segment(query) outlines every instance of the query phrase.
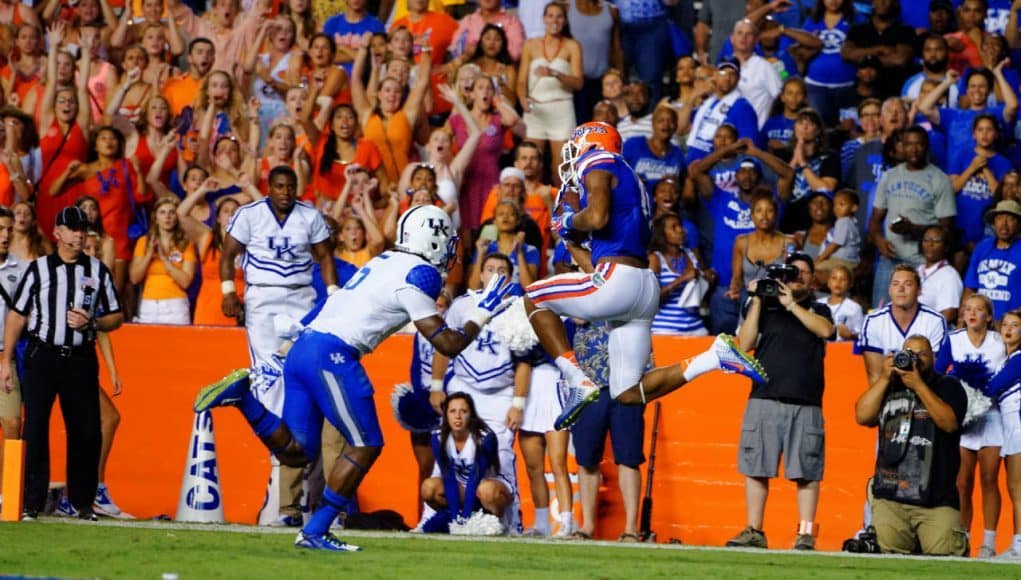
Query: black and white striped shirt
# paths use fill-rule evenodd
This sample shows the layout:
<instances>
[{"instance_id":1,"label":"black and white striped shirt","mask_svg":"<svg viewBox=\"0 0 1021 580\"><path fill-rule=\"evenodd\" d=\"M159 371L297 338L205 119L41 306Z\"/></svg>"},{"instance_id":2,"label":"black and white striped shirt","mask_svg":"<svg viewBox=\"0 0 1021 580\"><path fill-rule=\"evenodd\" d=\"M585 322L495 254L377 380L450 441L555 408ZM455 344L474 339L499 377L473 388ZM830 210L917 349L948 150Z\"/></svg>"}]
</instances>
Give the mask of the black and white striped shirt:
<instances>
[{"instance_id":1,"label":"black and white striped shirt","mask_svg":"<svg viewBox=\"0 0 1021 580\"><path fill-rule=\"evenodd\" d=\"M95 339L95 333L90 327L74 331L67 324L67 314L69 309L81 307L88 311L91 318L119 312L120 308L111 274L99 260L82 254L74 263L65 263L57 253L35 259L30 263L15 293L12 309L27 318L27 331L33 338L54 346L79 346L90 343Z\"/></svg>"}]
</instances>

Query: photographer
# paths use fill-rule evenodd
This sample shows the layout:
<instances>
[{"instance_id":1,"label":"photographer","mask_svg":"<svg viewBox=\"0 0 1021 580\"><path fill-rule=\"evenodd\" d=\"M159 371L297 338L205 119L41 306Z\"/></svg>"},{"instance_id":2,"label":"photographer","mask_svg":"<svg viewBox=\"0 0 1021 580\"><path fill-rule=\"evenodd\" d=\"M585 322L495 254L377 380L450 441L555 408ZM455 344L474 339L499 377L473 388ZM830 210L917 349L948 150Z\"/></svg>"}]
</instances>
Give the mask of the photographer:
<instances>
[{"instance_id":1,"label":"photographer","mask_svg":"<svg viewBox=\"0 0 1021 580\"><path fill-rule=\"evenodd\" d=\"M821 408L824 385L823 362L827 338L834 332L830 312L826 305L816 302L810 287L814 273L814 261L805 254L796 253L789 256L783 264L767 268L767 278L751 281L743 320L738 332L740 347L755 350L755 355L768 373L769 380L764 383L754 383L743 419L739 456L739 471L745 475L748 527L726 545L739 547L767 547L765 534L761 531L770 479L777 477L780 456L784 458L786 478L796 483L800 519L795 549L814 550L816 530L814 520L824 465L824 427Z\"/></svg>"},{"instance_id":2,"label":"photographer","mask_svg":"<svg viewBox=\"0 0 1021 580\"><path fill-rule=\"evenodd\" d=\"M890 553L911 553L919 545L923 554L964 556L968 550L968 541L961 522L956 481L960 463L960 427L966 413L967 399L958 379L934 372L934 355L929 339L920 335L912 335L904 342L902 350L885 357L880 379L872 384L856 403L856 420L862 426L878 426L879 440L875 471L870 488L872 522L875 527L880 551Z\"/></svg>"}]
</instances>

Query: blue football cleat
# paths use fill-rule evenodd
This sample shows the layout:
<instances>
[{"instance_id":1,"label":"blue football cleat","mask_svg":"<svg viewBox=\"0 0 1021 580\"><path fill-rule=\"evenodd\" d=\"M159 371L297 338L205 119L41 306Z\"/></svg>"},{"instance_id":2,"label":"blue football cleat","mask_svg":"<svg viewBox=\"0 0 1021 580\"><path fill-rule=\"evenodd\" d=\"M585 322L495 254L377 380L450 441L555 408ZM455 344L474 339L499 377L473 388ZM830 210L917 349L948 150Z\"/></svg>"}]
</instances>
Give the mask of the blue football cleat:
<instances>
[{"instance_id":1,"label":"blue football cleat","mask_svg":"<svg viewBox=\"0 0 1021 580\"><path fill-rule=\"evenodd\" d=\"M582 411L590 404L596 401L599 396L599 388L589 380L585 379L578 386L569 386L567 390L567 395L563 405L564 410L557 418L554 424L555 430L566 430L576 423Z\"/></svg>"},{"instance_id":2,"label":"blue football cleat","mask_svg":"<svg viewBox=\"0 0 1021 580\"><path fill-rule=\"evenodd\" d=\"M352 552L361 551L360 547L344 542L331 533L327 532L322 534L307 534L303 531L299 531L294 544L296 548L342 552Z\"/></svg>"},{"instance_id":3,"label":"blue football cleat","mask_svg":"<svg viewBox=\"0 0 1021 580\"><path fill-rule=\"evenodd\" d=\"M231 406L240 402L242 395L250 389L249 374L249 369L239 369L232 372L220 380L200 390L194 404L194 412L199 413L214 407Z\"/></svg>"},{"instance_id":4,"label":"blue football cleat","mask_svg":"<svg viewBox=\"0 0 1021 580\"><path fill-rule=\"evenodd\" d=\"M732 336L720 333L715 340L712 346L720 361L720 369L728 373L737 373L750 378L753 382L764 383L768 381L768 377L760 362L747 352L740 348Z\"/></svg>"}]
</instances>

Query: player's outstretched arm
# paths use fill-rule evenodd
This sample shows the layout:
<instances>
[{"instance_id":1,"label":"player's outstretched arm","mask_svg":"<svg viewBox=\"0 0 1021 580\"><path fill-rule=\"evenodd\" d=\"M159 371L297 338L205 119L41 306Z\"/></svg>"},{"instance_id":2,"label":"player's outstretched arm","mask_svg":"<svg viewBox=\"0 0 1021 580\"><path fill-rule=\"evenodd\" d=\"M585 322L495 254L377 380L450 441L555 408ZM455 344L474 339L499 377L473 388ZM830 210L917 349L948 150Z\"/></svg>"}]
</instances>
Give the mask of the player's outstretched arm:
<instances>
[{"instance_id":1,"label":"player's outstretched arm","mask_svg":"<svg viewBox=\"0 0 1021 580\"><path fill-rule=\"evenodd\" d=\"M512 302L505 300L512 289L505 276L493 276L483 291L480 300L468 317L468 321L462 329L450 328L442 317L436 314L415 321L416 329L435 347L437 352L448 357L454 357L474 341L479 331L488 321L508 307Z\"/></svg>"}]
</instances>

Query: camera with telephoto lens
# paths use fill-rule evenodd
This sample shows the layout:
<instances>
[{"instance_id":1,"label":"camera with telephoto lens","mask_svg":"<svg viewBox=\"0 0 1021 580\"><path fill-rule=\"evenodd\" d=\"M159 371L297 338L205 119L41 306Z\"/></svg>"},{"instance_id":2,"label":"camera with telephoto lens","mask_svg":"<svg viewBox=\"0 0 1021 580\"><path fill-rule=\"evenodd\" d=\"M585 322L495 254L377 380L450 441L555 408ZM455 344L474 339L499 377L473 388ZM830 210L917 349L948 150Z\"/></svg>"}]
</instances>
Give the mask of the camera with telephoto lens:
<instances>
[{"instance_id":1,"label":"camera with telephoto lens","mask_svg":"<svg viewBox=\"0 0 1021 580\"><path fill-rule=\"evenodd\" d=\"M789 264L771 264L765 267L766 271L766 277L759 279L756 284L754 295L765 298L768 297L777 297L780 293L780 283L788 283L797 279L800 273L799 267Z\"/></svg>"},{"instance_id":2,"label":"camera with telephoto lens","mask_svg":"<svg viewBox=\"0 0 1021 580\"><path fill-rule=\"evenodd\" d=\"M898 369L904 371L908 371L913 370L918 359L917 354L909 350L901 350L893 354L893 366Z\"/></svg>"}]
</instances>

